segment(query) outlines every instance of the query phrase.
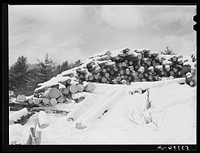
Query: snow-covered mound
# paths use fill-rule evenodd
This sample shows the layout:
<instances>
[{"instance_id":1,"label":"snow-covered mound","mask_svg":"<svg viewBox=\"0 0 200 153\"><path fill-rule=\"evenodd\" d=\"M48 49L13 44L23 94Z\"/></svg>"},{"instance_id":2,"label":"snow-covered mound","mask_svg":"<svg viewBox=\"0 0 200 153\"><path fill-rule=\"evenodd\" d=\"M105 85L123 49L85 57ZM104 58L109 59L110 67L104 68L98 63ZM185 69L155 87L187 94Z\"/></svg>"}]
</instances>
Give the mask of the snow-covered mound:
<instances>
[{"instance_id":1,"label":"snow-covered mound","mask_svg":"<svg viewBox=\"0 0 200 153\"><path fill-rule=\"evenodd\" d=\"M196 88L192 88L186 84L179 84L180 78L179 81L165 81L165 83L152 82L139 82L129 86L123 85L96 84L96 89L94 93L89 93L85 100L80 103L60 104L53 106L59 109L72 111L66 116L48 115L50 123L48 127L44 129L37 129L42 132L42 137L41 144L111 144L188 144L196 144ZM28 130L32 124L31 121L23 126L20 126L20 130L16 130L16 125L9 125L10 135L9 139L11 141L15 140L25 144L27 135L23 134L24 131L28 132ZM146 110L147 96L147 91L142 94L136 93L132 94L128 91L133 91L139 88L145 89L149 87L149 98L151 102L151 107ZM69 119L73 117L73 121ZM36 116L32 116L32 119Z\"/></svg>"}]
</instances>

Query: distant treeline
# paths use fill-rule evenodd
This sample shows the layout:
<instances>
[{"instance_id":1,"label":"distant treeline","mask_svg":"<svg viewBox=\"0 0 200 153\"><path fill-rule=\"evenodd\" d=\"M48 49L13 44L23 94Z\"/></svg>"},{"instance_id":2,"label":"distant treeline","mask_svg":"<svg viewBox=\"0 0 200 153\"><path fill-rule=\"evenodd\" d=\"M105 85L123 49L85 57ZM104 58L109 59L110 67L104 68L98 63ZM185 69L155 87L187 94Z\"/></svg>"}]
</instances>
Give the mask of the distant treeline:
<instances>
[{"instance_id":1,"label":"distant treeline","mask_svg":"<svg viewBox=\"0 0 200 153\"><path fill-rule=\"evenodd\" d=\"M72 68L77 67L81 64L81 61L79 60L74 63L69 63L67 60L60 65L56 65L54 61L50 58L48 54L46 54L45 57L44 61L42 61L38 60L38 63L34 64L29 64L26 57L22 56L18 57L18 59L9 69L9 90L14 91L15 95L22 94L27 96L32 95L34 91L37 87L38 83L42 83L48 81L48 80L64 71Z\"/></svg>"}]
</instances>

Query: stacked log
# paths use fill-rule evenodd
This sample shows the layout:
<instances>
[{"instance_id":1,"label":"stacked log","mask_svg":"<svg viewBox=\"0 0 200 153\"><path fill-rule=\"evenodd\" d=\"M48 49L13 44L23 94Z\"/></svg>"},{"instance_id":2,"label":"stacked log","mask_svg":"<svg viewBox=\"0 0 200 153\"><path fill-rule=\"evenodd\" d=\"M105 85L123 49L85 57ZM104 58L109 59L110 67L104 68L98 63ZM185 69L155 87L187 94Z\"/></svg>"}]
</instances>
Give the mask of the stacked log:
<instances>
[{"instance_id":1,"label":"stacked log","mask_svg":"<svg viewBox=\"0 0 200 153\"><path fill-rule=\"evenodd\" d=\"M69 103L70 100L74 100L75 102L79 102L85 99L82 96L78 98L74 99L73 99L72 95L73 95L84 92L93 92L95 89L96 88L94 84L86 81L81 81L81 83L80 83L76 81L72 81L71 79L68 79L64 81L59 81L59 83L61 83L65 86L61 86L63 87L59 89L59 87L54 85L48 88L45 88L45 90L35 90L40 92L34 95L41 95L38 97L34 96L32 100L28 100L31 102L35 104L48 105L55 105L58 103ZM78 72L81 72L81 70L78 70Z\"/></svg>"},{"instance_id":2,"label":"stacked log","mask_svg":"<svg viewBox=\"0 0 200 153\"><path fill-rule=\"evenodd\" d=\"M22 102L26 101L26 97L23 95L18 95L16 99L17 102Z\"/></svg>"},{"instance_id":3,"label":"stacked log","mask_svg":"<svg viewBox=\"0 0 200 153\"><path fill-rule=\"evenodd\" d=\"M73 98L70 95L82 92L93 92L95 89L94 83L93 85L92 82L100 83L115 84L126 84L128 85L134 82L158 81L166 77L176 78L180 78L185 76L187 72L191 72L191 66L186 64L187 60L183 60L183 57L178 55L161 55L157 53L151 51L147 49L137 50L133 50L126 48L116 52L108 51L102 54L90 57L87 61L80 66L67 71L59 75L63 77L67 77L57 83L55 83L50 86L46 86L46 88L40 88L40 90L36 90L33 101L29 101L36 104L42 103L41 102L45 105L54 105L57 103L61 103L66 102Z\"/></svg>"}]
</instances>

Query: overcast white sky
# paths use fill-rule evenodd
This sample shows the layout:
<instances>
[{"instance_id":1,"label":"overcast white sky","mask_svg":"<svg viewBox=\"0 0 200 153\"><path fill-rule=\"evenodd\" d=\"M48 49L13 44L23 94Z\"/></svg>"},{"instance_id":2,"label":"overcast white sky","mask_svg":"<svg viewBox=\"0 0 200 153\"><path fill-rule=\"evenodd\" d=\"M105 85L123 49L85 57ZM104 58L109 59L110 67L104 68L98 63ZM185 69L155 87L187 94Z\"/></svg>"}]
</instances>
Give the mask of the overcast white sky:
<instances>
[{"instance_id":1,"label":"overcast white sky","mask_svg":"<svg viewBox=\"0 0 200 153\"><path fill-rule=\"evenodd\" d=\"M149 48L150 50L161 51L165 49L167 45L175 52L185 55L189 55L193 53L196 46L196 33L193 29L194 22L193 17L196 13L196 6L192 5L188 6L184 5L177 6L169 5L162 5L158 6L148 5L144 6L138 5L9 5L9 66L16 62L18 57L22 55L27 57L29 64L37 63L37 59L43 60L47 52L54 61L60 64L65 61L73 62L79 59L83 61L89 56L108 49L110 50L127 47L132 48Z\"/></svg>"}]
</instances>

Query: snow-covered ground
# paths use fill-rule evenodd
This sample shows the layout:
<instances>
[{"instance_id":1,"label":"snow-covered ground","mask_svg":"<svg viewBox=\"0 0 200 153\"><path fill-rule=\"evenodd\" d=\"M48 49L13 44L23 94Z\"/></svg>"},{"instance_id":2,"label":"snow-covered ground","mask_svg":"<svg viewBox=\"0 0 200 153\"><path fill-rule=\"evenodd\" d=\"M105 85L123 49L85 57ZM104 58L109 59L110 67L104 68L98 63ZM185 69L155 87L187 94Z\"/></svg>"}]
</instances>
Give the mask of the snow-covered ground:
<instances>
[{"instance_id":1,"label":"snow-covered ground","mask_svg":"<svg viewBox=\"0 0 200 153\"><path fill-rule=\"evenodd\" d=\"M100 84L96 83L96 90L92 93L87 93L86 99L79 103L59 104L50 107L62 110L66 110L71 112L66 116L48 114L49 126L43 129L37 128L37 130L42 132L41 140L41 144L47 145L54 144L119 144L196 144L196 87L191 87L186 84L181 85L177 82L165 83L148 82L138 82L131 85L118 85ZM30 127L34 126L32 119L37 118L37 113L29 118L29 120L25 125L15 124L9 126L9 139L10 145L14 140L15 142L25 144L28 138ZM140 94L138 93L131 94L128 92L139 88L137 87L145 88L149 87L151 105L150 109L146 109L146 103L147 93ZM80 129L76 128L77 123L86 128ZM69 119L73 117L73 121Z\"/></svg>"}]
</instances>

